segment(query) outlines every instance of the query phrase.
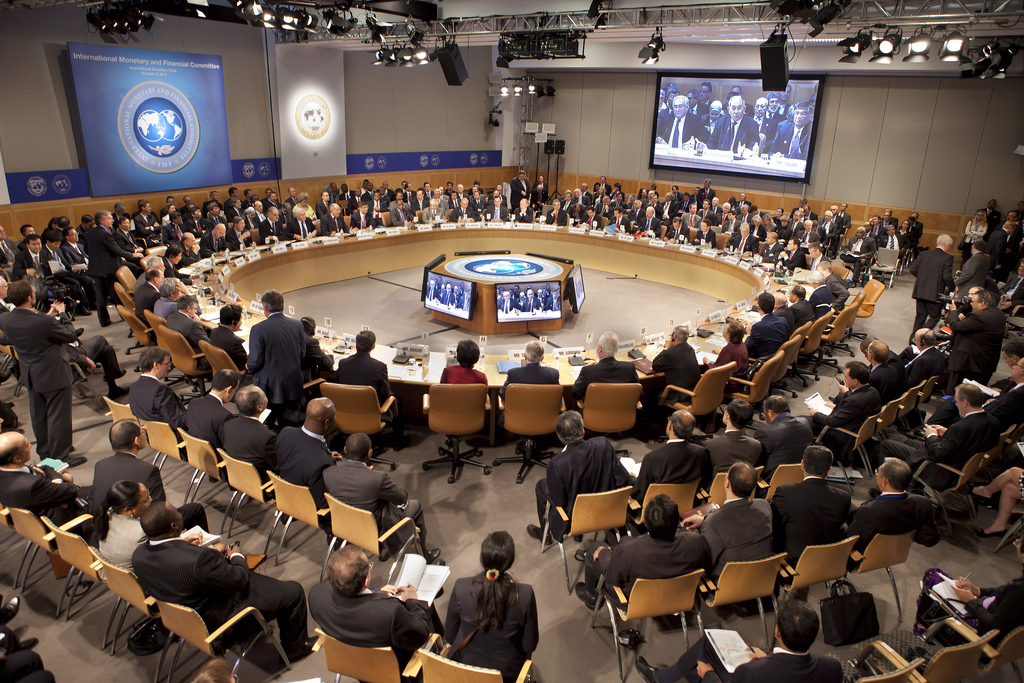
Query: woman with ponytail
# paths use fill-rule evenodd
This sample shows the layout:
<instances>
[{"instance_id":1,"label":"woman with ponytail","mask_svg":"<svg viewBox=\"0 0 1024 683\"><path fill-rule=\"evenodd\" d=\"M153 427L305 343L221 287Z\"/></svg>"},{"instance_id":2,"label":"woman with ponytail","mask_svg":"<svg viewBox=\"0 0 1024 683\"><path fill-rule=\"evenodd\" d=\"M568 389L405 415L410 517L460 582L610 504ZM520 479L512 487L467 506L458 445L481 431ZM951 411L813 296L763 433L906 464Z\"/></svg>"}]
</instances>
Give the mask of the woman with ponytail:
<instances>
[{"instance_id":1,"label":"woman with ponytail","mask_svg":"<svg viewBox=\"0 0 1024 683\"><path fill-rule=\"evenodd\" d=\"M116 482L109 490L94 518L94 526L101 556L112 565L128 570L132 570L132 555L136 547L146 541L146 536L141 527L139 518L152 502L148 489L142 484L127 479Z\"/></svg>"},{"instance_id":2,"label":"woman with ponytail","mask_svg":"<svg viewBox=\"0 0 1024 683\"><path fill-rule=\"evenodd\" d=\"M499 670L505 683L515 683L524 662L529 659L539 640L537 609L532 586L517 583L510 572L515 556L514 541L506 531L498 531L488 535L483 542L480 557L483 571L474 577L462 578L455 582L448 607L445 632L452 647L450 658L469 665Z\"/></svg>"}]
</instances>

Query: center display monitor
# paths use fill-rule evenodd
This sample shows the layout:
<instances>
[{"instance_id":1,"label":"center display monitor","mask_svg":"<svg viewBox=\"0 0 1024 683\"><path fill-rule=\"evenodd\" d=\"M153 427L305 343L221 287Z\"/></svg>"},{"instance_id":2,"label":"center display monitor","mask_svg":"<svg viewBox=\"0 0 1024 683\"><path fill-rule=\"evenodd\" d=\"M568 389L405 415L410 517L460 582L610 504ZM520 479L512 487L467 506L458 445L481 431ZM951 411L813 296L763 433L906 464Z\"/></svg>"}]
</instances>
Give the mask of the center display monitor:
<instances>
[{"instance_id":1,"label":"center display monitor","mask_svg":"<svg viewBox=\"0 0 1024 683\"><path fill-rule=\"evenodd\" d=\"M570 280L571 284L570 291L566 293L566 298L570 301L572 312L578 315L585 299L585 293L582 269L581 265L575 265L570 275Z\"/></svg>"},{"instance_id":2,"label":"center display monitor","mask_svg":"<svg viewBox=\"0 0 1024 683\"><path fill-rule=\"evenodd\" d=\"M496 286L497 310L497 323L535 320L561 319L561 305L562 295L560 282L539 282L508 284L500 284Z\"/></svg>"},{"instance_id":3,"label":"center display monitor","mask_svg":"<svg viewBox=\"0 0 1024 683\"><path fill-rule=\"evenodd\" d=\"M473 304L476 294L476 283L471 281L453 277L432 273L427 276L425 287L424 304L425 308L457 317L466 320L472 320L473 312Z\"/></svg>"}]
</instances>

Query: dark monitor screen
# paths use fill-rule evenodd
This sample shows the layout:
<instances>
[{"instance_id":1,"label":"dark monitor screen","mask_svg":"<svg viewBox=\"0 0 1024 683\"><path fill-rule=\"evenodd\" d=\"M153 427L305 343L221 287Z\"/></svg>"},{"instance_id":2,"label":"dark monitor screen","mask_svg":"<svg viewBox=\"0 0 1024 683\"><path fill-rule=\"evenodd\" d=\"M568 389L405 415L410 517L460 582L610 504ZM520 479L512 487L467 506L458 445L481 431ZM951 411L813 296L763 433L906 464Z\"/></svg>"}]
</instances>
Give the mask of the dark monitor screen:
<instances>
[{"instance_id":1,"label":"dark monitor screen","mask_svg":"<svg viewBox=\"0 0 1024 683\"><path fill-rule=\"evenodd\" d=\"M428 309L448 314L466 320L472 320L473 310L473 303L476 291L476 284L471 281L432 273L428 275L425 290L424 306Z\"/></svg>"},{"instance_id":2,"label":"dark monitor screen","mask_svg":"<svg viewBox=\"0 0 1024 683\"><path fill-rule=\"evenodd\" d=\"M421 287L421 302L426 300L428 280L432 270L446 260L446 254L441 254L424 266Z\"/></svg>"},{"instance_id":3,"label":"dark monitor screen","mask_svg":"<svg viewBox=\"0 0 1024 683\"><path fill-rule=\"evenodd\" d=\"M569 298L573 313L578 314L585 300L585 292L582 268L580 265L576 265L571 272L570 276L571 286L571 294L567 294L567 298Z\"/></svg>"},{"instance_id":4,"label":"dark monitor screen","mask_svg":"<svg viewBox=\"0 0 1024 683\"><path fill-rule=\"evenodd\" d=\"M559 282L537 282L533 283L502 284L496 285L497 309L497 323L519 321L561 319L561 286Z\"/></svg>"}]
</instances>

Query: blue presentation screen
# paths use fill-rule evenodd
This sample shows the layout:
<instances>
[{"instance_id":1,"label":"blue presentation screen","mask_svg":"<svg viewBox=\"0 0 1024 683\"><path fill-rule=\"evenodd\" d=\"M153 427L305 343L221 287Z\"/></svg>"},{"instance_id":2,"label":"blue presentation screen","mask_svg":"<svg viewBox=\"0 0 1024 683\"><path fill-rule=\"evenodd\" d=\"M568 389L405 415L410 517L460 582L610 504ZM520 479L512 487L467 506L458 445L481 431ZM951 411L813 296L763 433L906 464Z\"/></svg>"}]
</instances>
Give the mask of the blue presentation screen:
<instances>
[{"instance_id":1,"label":"blue presentation screen","mask_svg":"<svg viewBox=\"0 0 1024 683\"><path fill-rule=\"evenodd\" d=\"M67 43L70 58L92 196L150 192L231 183L232 175L225 106L222 60L219 56L134 49L114 46Z\"/></svg>"}]
</instances>

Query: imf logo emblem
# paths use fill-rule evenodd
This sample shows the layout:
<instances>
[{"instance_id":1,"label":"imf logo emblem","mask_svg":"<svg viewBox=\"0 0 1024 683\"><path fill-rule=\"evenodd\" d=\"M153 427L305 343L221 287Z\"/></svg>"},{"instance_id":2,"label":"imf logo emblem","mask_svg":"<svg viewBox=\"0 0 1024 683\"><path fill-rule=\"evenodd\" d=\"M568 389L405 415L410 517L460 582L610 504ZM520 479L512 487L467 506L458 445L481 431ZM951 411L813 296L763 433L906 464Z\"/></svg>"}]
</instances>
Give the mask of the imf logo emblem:
<instances>
[{"instance_id":1,"label":"imf logo emblem","mask_svg":"<svg viewBox=\"0 0 1024 683\"><path fill-rule=\"evenodd\" d=\"M483 165L487 165L488 161L488 155L485 153L480 155L480 164Z\"/></svg>"},{"instance_id":2,"label":"imf logo emblem","mask_svg":"<svg viewBox=\"0 0 1024 683\"><path fill-rule=\"evenodd\" d=\"M365 169L369 171L373 170L375 163L373 156L367 156L364 161L364 165Z\"/></svg>"},{"instance_id":3,"label":"imf logo emblem","mask_svg":"<svg viewBox=\"0 0 1024 683\"><path fill-rule=\"evenodd\" d=\"M66 194L71 190L72 184L71 180L66 174L59 174L53 177L52 183L54 191L58 194L62 195Z\"/></svg>"},{"instance_id":4,"label":"imf logo emblem","mask_svg":"<svg viewBox=\"0 0 1024 683\"><path fill-rule=\"evenodd\" d=\"M429 163L429 159L428 155L424 154L422 155L421 155L419 159L419 163L421 167L426 167Z\"/></svg>"},{"instance_id":5,"label":"imf logo emblem","mask_svg":"<svg viewBox=\"0 0 1024 683\"><path fill-rule=\"evenodd\" d=\"M378 158L376 164L378 169L384 170L387 166L387 161L386 157L382 156Z\"/></svg>"},{"instance_id":6,"label":"imf logo emblem","mask_svg":"<svg viewBox=\"0 0 1024 683\"><path fill-rule=\"evenodd\" d=\"M469 156L470 165L474 166L477 165L478 161L479 161L478 156L476 153L471 153L470 158Z\"/></svg>"},{"instance_id":7,"label":"imf logo emblem","mask_svg":"<svg viewBox=\"0 0 1024 683\"><path fill-rule=\"evenodd\" d=\"M269 176L271 172L271 167L269 163L264 161L259 164L258 168L258 172L261 178L265 178Z\"/></svg>"},{"instance_id":8,"label":"imf logo emblem","mask_svg":"<svg viewBox=\"0 0 1024 683\"><path fill-rule=\"evenodd\" d=\"M45 180L40 176L31 176L27 182L27 189L29 193L36 197L39 197L43 195L47 192L48 186Z\"/></svg>"},{"instance_id":9,"label":"imf logo emblem","mask_svg":"<svg viewBox=\"0 0 1024 683\"><path fill-rule=\"evenodd\" d=\"M433 154L431 157L431 163L433 167L437 167L440 165L441 161L440 156L437 154Z\"/></svg>"},{"instance_id":10,"label":"imf logo emblem","mask_svg":"<svg viewBox=\"0 0 1024 683\"><path fill-rule=\"evenodd\" d=\"M188 165L198 148L200 133L197 113L189 100L176 88L160 82L148 82L136 86L126 94L120 105L118 113L118 125L121 141L128 155L143 168L156 173L172 173Z\"/></svg>"},{"instance_id":11,"label":"imf logo emblem","mask_svg":"<svg viewBox=\"0 0 1024 683\"><path fill-rule=\"evenodd\" d=\"M328 104L320 95L310 94L300 99L295 111L296 126L301 134L308 139L313 140L321 139L329 130L331 122L331 113Z\"/></svg>"},{"instance_id":12,"label":"imf logo emblem","mask_svg":"<svg viewBox=\"0 0 1024 683\"><path fill-rule=\"evenodd\" d=\"M253 178L255 174L256 170L254 164L250 162L246 162L244 165L243 163L242 172L245 178Z\"/></svg>"}]
</instances>

